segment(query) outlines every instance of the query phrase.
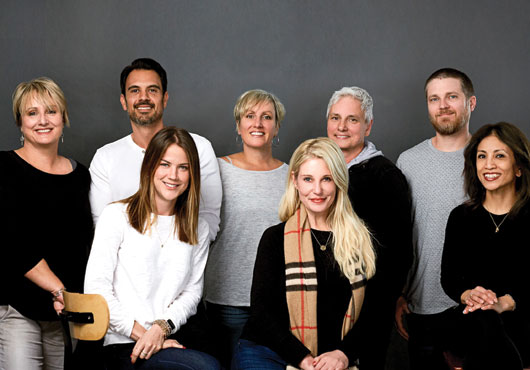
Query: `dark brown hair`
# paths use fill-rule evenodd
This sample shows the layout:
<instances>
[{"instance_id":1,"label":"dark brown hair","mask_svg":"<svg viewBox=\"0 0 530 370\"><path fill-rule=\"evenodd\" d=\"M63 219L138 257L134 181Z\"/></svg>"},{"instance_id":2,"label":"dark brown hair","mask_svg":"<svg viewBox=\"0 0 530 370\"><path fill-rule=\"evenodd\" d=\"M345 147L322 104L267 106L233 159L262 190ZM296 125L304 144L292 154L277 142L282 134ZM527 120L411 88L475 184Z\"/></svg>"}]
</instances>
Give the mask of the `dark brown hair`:
<instances>
[{"instance_id":1,"label":"dark brown hair","mask_svg":"<svg viewBox=\"0 0 530 370\"><path fill-rule=\"evenodd\" d=\"M162 84L162 93L165 93L167 90L167 76L166 72L162 66L156 61L150 58L140 58L135 60L129 65L124 68L121 73L120 78L120 84L121 92L125 97L126 91L125 91L127 76L134 70L152 70L156 72L159 76Z\"/></svg>"}]
</instances>

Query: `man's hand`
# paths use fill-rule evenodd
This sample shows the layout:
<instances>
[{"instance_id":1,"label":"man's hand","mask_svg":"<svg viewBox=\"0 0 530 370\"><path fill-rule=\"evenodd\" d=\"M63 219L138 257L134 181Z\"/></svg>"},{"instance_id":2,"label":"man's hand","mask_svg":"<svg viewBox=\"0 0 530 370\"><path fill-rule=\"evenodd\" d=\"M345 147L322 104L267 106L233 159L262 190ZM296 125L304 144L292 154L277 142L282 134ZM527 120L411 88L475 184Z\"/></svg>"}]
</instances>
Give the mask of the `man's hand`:
<instances>
[{"instance_id":1,"label":"man's hand","mask_svg":"<svg viewBox=\"0 0 530 370\"><path fill-rule=\"evenodd\" d=\"M396 328L398 332L405 340L409 339L408 333L404 327L403 322L403 316L406 314L410 314L410 310L409 310L407 301L404 296L400 296L397 301L396 306L395 318Z\"/></svg>"}]
</instances>

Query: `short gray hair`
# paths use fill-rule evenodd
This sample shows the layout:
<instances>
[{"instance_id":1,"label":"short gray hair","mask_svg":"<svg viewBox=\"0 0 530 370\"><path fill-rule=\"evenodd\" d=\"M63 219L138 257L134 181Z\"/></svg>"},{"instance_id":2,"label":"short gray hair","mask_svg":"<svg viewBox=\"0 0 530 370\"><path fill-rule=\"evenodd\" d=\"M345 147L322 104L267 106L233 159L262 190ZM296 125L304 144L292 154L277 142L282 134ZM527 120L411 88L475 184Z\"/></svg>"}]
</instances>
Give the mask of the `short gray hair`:
<instances>
[{"instance_id":1,"label":"short gray hair","mask_svg":"<svg viewBox=\"0 0 530 370\"><path fill-rule=\"evenodd\" d=\"M360 101L361 105L361 109L363 110L365 116L365 120L369 122L373 120L373 100L367 91L359 87L352 86L354 87L344 87L339 90L334 92L328 104L326 115L326 118L328 118L331 107L339 101L342 97L349 96Z\"/></svg>"}]
</instances>

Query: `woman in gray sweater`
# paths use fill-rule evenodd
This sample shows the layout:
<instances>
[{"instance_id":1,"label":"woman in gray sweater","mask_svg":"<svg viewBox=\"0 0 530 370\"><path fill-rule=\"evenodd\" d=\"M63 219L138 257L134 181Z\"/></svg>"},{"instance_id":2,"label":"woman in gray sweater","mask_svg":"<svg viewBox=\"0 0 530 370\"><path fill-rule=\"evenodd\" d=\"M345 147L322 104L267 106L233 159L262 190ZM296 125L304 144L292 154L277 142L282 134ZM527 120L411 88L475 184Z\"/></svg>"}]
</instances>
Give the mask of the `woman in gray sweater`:
<instances>
[{"instance_id":1,"label":"woman in gray sweater","mask_svg":"<svg viewBox=\"0 0 530 370\"><path fill-rule=\"evenodd\" d=\"M264 230L270 226L279 222L278 209L288 173L288 166L272 156L272 142L278 140L278 132L285 113L284 106L274 94L261 90L250 90L241 95L237 101L234 110L237 132L241 139L243 150L218 159L223 187L223 195L220 230L211 248L205 274L205 299L209 319L214 323L214 329L220 346L218 356L225 366L229 365L233 351L250 313L250 290L255 259L259 240Z\"/></svg>"}]
</instances>

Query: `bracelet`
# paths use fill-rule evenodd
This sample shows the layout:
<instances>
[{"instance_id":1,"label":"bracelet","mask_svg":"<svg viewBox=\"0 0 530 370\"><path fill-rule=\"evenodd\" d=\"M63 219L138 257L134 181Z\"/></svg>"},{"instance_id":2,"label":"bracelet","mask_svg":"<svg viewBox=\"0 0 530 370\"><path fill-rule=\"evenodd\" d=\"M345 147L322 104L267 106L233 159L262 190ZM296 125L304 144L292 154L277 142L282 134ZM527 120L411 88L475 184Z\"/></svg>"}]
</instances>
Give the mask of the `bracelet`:
<instances>
[{"instance_id":1,"label":"bracelet","mask_svg":"<svg viewBox=\"0 0 530 370\"><path fill-rule=\"evenodd\" d=\"M164 332L164 336L166 340L167 339L171 333L171 329L167 321L166 320L158 319L153 322L153 326L155 324L159 326L162 330Z\"/></svg>"},{"instance_id":2,"label":"bracelet","mask_svg":"<svg viewBox=\"0 0 530 370\"><path fill-rule=\"evenodd\" d=\"M59 297L63 295L63 293L65 290L65 288L64 287L53 291L51 293L53 297L52 299L54 302L57 301Z\"/></svg>"}]
</instances>

